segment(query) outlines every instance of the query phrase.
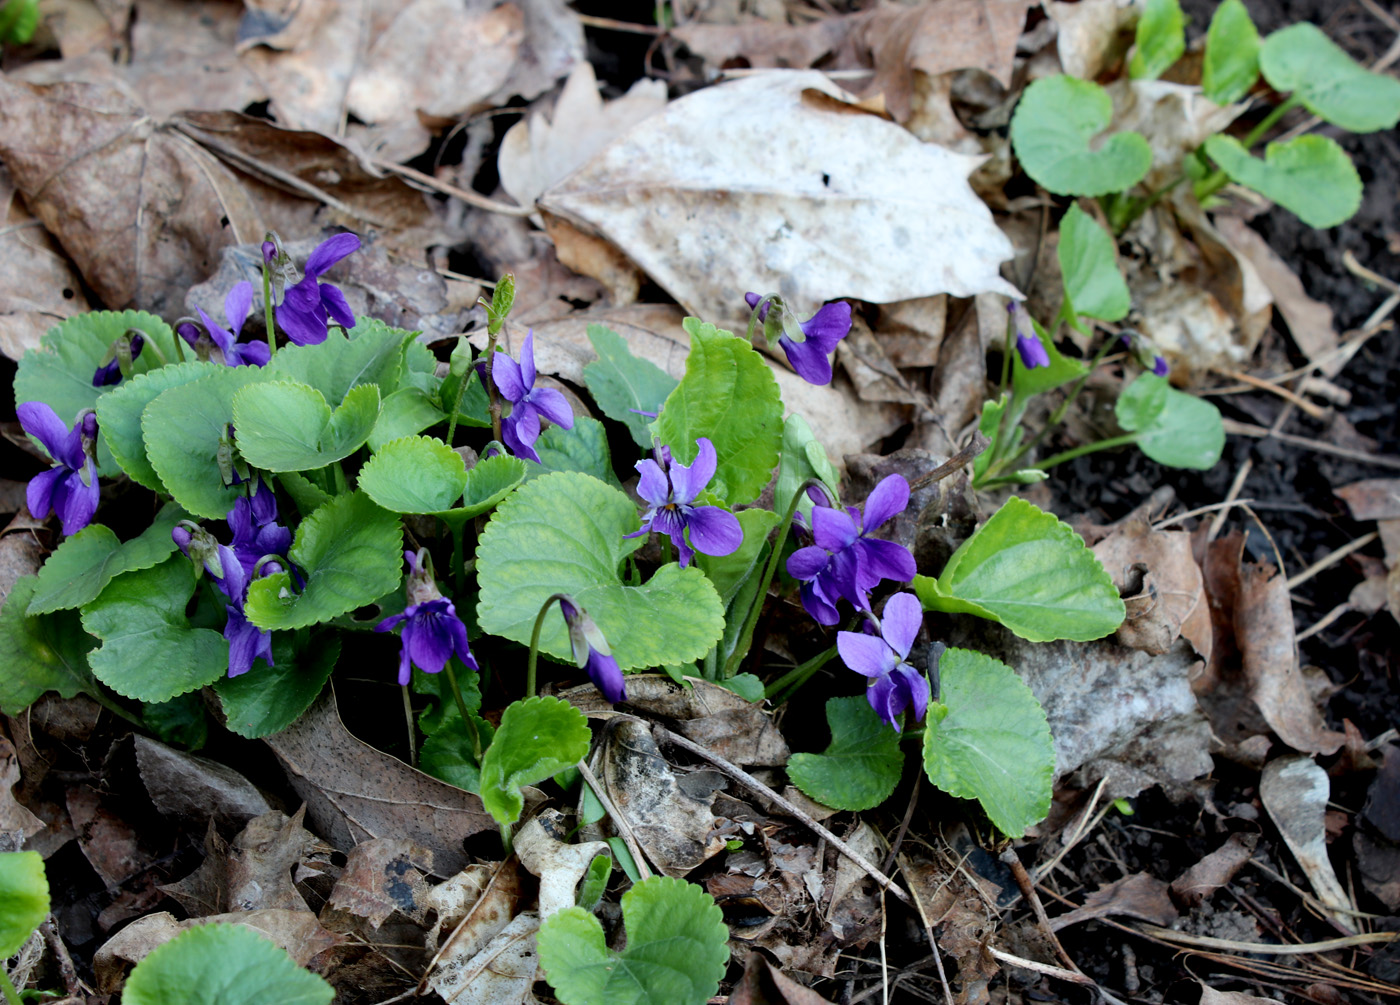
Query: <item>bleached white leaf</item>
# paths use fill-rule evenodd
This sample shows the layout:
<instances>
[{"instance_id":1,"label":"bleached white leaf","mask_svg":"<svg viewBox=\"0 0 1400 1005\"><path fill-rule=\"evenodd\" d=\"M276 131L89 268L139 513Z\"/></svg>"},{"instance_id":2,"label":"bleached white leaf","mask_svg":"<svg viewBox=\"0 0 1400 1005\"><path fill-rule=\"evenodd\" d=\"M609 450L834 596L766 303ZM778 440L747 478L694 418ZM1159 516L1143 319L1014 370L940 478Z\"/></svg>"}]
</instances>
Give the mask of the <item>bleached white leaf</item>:
<instances>
[{"instance_id":1,"label":"bleached white leaf","mask_svg":"<svg viewBox=\"0 0 1400 1005\"><path fill-rule=\"evenodd\" d=\"M818 72L778 70L724 83L681 98L613 142L540 198L538 206L613 241L690 312L708 320L733 321L746 315L744 291L780 292L800 311L841 296L882 303L946 293L967 297L987 290L1019 295L997 272L1013 249L966 180L981 161L924 143L889 121L853 106L854 99Z\"/></svg>"}]
</instances>

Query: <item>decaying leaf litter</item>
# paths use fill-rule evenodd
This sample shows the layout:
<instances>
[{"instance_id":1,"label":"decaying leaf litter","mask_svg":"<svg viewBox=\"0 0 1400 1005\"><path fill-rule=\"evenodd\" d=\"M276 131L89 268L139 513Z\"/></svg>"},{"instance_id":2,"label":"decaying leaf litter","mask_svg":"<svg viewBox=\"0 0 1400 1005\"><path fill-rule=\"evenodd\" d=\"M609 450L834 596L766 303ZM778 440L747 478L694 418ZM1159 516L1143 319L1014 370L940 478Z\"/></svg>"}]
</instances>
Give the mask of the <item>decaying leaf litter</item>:
<instances>
[{"instance_id":1,"label":"decaying leaf litter","mask_svg":"<svg viewBox=\"0 0 1400 1005\"><path fill-rule=\"evenodd\" d=\"M931 618L935 638L988 652L1016 668L1045 705L1056 742L1056 799L1049 817L1007 856L983 817L909 778L881 813L832 813L786 783L792 753L824 750L817 695L766 711L706 682L629 677L629 703L611 712L589 688L560 692L598 724L589 767L613 808L605 815L544 790L525 793L535 820L503 863L493 824L473 795L413 770L374 661L349 661L311 714L264 745L237 740L194 704L155 741L85 698L46 698L6 724L0 816L7 846L39 849L69 888L23 967L82 1002L117 993L131 965L198 919L236 920L263 932L355 1002L434 993L449 1001L528 1001L537 988L533 930L572 894L590 855L567 837L622 843L639 867L700 884L724 910L731 950L729 1001L896 999L1239 1000L1277 990L1311 1001L1379 1000L1398 982L1385 918L1400 902L1393 683L1384 670L1396 594L1394 419L1348 412L1351 373L1369 360L1392 360L1395 251L1351 255L1346 266L1374 285L1366 310L1339 326L1323 295L1249 224L1257 204L1208 213L1174 198L1119 243L1139 326L1167 353L1176 382L1219 393L1241 444L1220 488L1109 460L1077 487L1057 477L1020 493L1074 521L1123 594L1130 617L1110 641L1028 645L995 625ZM513 272L522 292L503 343L513 352L533 326L540 368L586 416L582 372L595 355L586 326L605 323L674 378L684 371L683 312L741 327L745 289L774 291L809 310L838 295L864 304L829 387L808 386L774 359L785 402L808 420L859 500L891 470L916 483L965 442L987 391L987 352L1004 338L1006 297L1024 293L1035 317L1059 313L1054 203L1016 172L1003 130L1020 88L1056 66L1092 78L1123 61L1132 38L1130 5L947 0L853 11L824 5L674 4L671 32L579 13L561 3L192 3L55 4L32 47L7 53L0 148L9 187L0 350L13 360L83 304L177 315L219 305L230 283L254 276L263 231L311 245L331 228L355 229L371 247L335 272L356 311L440 336L479 326L482 280ZM1274 498L1250 498L1249 473L1289 452L1341 466L1328 516L1358 530L1338 547L1276 546ZM1123 82L1114 111L1168 160L1249 109L1209 107L1188 82ZM926 484L891 533L934 570L991 506L953 478ZM1375 684L1363 727L1326 710L1339 679L1297 659L1307 635L1358 648ZM765 624L763 677L774 678L813 650L794 600L774 597ZM13 521L0 541L7 590L53 540L6 490ZM1382 7L1362 2L1346 15L1356 55L1384 62L1398 27ZM5 487L38 470L12 422ZM1067 436L1092 439L1104 423L1093 385ZM615 880L599 911L614 923L625 881Z\"/></svg>"}]
</instances>

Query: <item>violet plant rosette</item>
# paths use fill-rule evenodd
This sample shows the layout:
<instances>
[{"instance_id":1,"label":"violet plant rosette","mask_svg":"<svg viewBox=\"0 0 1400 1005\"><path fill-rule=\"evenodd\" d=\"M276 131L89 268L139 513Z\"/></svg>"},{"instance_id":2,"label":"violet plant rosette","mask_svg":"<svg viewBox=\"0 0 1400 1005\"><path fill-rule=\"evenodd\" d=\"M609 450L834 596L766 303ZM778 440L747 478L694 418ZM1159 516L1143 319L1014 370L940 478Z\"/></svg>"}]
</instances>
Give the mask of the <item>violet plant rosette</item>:
<instances>
[{"instance_id":1,"label":"violet plant rosette","mask_svg":"<svg viewBox=\"0 0 1400 1005\"><path fill-rule=\"evenodd\" d=\"M730 555L743 543L742 527L734 515L721 507L694 504L695 499L705 490L717 470L717 453L709 438L701 437L697 440L697 457L690 466L675 462L668 447L657 444L655 460L648 458L637 462L635 468L639 474L638 495L650 505L642 518L643 528L624 537L635 538L654 531L668 536L677 551L682 569L688 565L695 552L713 556Z\"/></svg>"},{"instance_id":2,"label":"violet plant rosette","mask_svg":"<svg viewBox=\"0 0 1400 1005\"><path fill-rule=\"evenodd\" d=\"M838 652L848 668L868 678L866 698L880 719L897 731L901 731L899 719L906 708L912 708L915 721L921 721L926 713L930 692L926 678L906 661L922 624L922 608L914 594L896 593L886 603L882 618L872 622L878 633L840 631L837 638Z\"/></svg>"},{"instance_id":3,"label":"violet plant rosette","mask_svg":"<svg viewBox=\"0 0 1400 1005\"><path fill-rule=\"evenodd\" d=\"M39 440L54 462L53 467L29 481L26 491L26 504L32 517L43 520L51 511L58 516L64 536L75 535L90 523L98 505L100 492L96 468L95 454L98 426L96 414L91 410L81 411L70 430L46 402L24 402L17 407L17 416L25 432Z\"/></svg>"},{"instance_id":4,"label":"violet plant rosette","mask_svg":"<svg viewBox=\"0 0 1400 1005\"><path fill-rule=\"evenodd\" d=\"M519 363L503 352L496 352L491 366L491 378L502 397L511 404L511 412L501 420L501 438L513 455L540 463L540 458L533 446L541 434L540 417L544 417L564 429L573 429L574 416L563 394L555 388L535 387L537 374L533 350L533 331L529 330L522 345ZM481 379L485 381L486 367L484 360L475 364Z\"/></svg>"},{"instance_id":5,"label":"violet plant rosette","mask_svg":"<svg viewBox=\"0 0 1400 1005\"><path fill-rule=\"evenodd\" d=\"M331 284L318 282L321 275L360 247L361 241L357 235L348 232L335 235L318 245L307 259L303 280L286 288L282 303L276 307L276 321L292 343L299 345L319 344L327 338L331 319L347 330L355 326L355 318L342 292Z\"/></svg>"},{"instance_id":6,"label":"violet plant rosette","mask_svg":"<svg viewBox=\"0 0 1400 1005\"><path fill-rule=\"evenodd\" d=\"M402 623L398 684L409 684L413 665L427 673L441 673L454 652L467 668L477 671L478 665L471 653L465 626L456 613L453 603L441 595L435 583L430 562L426 558L426 548L417 552L405 551L404 556L410 569L406 585L408 604L402 612L384 619L373 630L377 632L391 631Z\"/></svg>"},{"instance_id":7,"label":"violet plant rosette","mask_svg":"<svg viewBox=\"0 0 1400 1005\"><path fill-rule=\"evenodd\" d=\"M838 300L824 305L811 318L801 322L789 316L785 305L776 297L765 297L749 291L744 297L751 309L756 309L759 321L766 322L771 311L775 309L783 314L779 319L783 333L777 339L794 371L807 382L816 385L830 384L833 374L829 356L836 346L849 332L852 324L852 312L849 302Z\"/></svg>"}]
</instances>

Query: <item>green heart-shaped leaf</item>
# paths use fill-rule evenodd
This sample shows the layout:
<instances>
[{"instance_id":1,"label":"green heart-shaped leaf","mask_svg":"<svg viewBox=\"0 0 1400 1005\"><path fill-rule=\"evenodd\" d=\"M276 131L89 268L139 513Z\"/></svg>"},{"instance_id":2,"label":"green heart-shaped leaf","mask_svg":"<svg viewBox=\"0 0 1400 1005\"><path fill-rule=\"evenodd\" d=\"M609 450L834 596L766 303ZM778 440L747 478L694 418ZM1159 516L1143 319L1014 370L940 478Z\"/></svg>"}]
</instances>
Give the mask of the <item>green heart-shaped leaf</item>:
<instances>
[{"instance_id":1,"label":"green heart-shaped leaf","mask_svg":"<svg viewBox=\"0 0 1400 1005\"><path fill-rule=\"evenodd\" d=\"M542 924L537 937L541 965L559 1000L567 1005L701 1005L716 993L728 959L728 931L719 906L699 887L681 880L655 876L633 886L621 899L627 946L620 954L609 951L601 924L592 914L577 906L560 911Z\"/></svg>"},{"instance_id":2,"label":"green heart-shaped leaf","mask_svg":"<svg viewBox=\"0 0 1400 1005\"><path fill-rule=\"evenodd\" d=\"M1294 92L1308 110L1320 118L1353 132L1361 133L1393 129L1400 120L1400 82L1393 77L1368 70L1357 63L1315 24L1299 23L1272 33L1264 42L1259 57L1261 71L1270 85L1280 92Z\"/></svg>"},{"instance_id":3,"label":"green heart-shaped leaf","mask_svg":"<svg viewBox=\"0 0 1400 1005\"><path fill-rule=\"evenodd\" d=\"M253 929L241 925L211 924L194 927L155 949L137 964L121 991L123 1005L265 1005L274 1001L280 1005L329 1005L335 995L334 988L321 977L297 966L287 952Z\"/></svg>"},{"instance_id":4,"label":"green heart-shaped leaf","mask_svg":"<svg viewBox=\"0 0 1400 1005\"><path fill-rule=\"evenodd\" d=\"M585 366L583 372L588 389L605 415L626 425L635 442L644 449L650 450L652 446L650 427L653 418L638 412L656 414L678 382L655 364L632 355L625 338L604 325L594 323L587 326L587 336L600 359Z\"/></svg>"},{"instance_id":5,"label":"green heart-shaped leaf","mask_svg":"<svg viewBox=\"0 0 1400 1005\"><path fill-rule=\"evenodd\" d=\"M1311 227L1320 228L1334 227L1350 218L1361 205L1362 183L1354 165L1339 145L1328 137L1304 135L1287 142L1267 144L1264 161L1251 156L1239 141L1231 137L1217 135L1209 138L1204 145L1205 152L1234 181L1258 192L1292 212Z\"/></svg>"},{"instance_id":6,"label":"green heart-shaped leaf","mask_svg":"<svg viewBox=\"0 0 1400 1005\"><path fill-rule=\"evenodd\" d=\"M62 697L70 698L79 693L92 693L96 687L89 668L88 655L98 641L85 632L76 612L62 611L52 615L28 616L25 612L39 586L37 576L25 576L16 581L0 610L0 666L6 669L0 676L0 712L15 716L48 690L56 692Z\"/></svg>"},{"instance_id":7,"label":"green heart-shaped leaf","mask_svg":"<svg viewBox=\"0 0 1400 1005\"><path fill-rule=\"evenodd\" d=\"M1225 0L1215 11L1208 30L1203 68L1202 87L1207 98L1219 105L1226 105L1239 100L1252 88L1259 75L1260 38L1257 30L1242 0Z\"/></svg>"},{"instance_id":8,"label":"green heart-shaped leaf","mask_svg":"<svg viewBox=\"0 0 1400 1005\"><path fill-rule=\"evenodd\" d=\"M330 331L325 341L314 345L288 345L279 349L267 367L268 379L306 384L318 390L331 407L338 407L352 388L373 383L384 396L399 388L401 381L412 387L413 380L404 381L406 350L414 345L415 333L393 328L374 318L362 317L348 337L337 330Z\"/></svg>"},{"instance_id":9,"label":"green heart-shaped leaf","mask_svg":"<svg viewBox=\"0 0 1400 1005\"><path fill-rule=\"evenodd\" d=\"M436 406L426 392L416 387L404 387L384 398L379 416L367 441L372 451L378 451L384 444L403 437L416 434L447 419L446 414Z\"/></svg>"},{"instance_id":10,"label":"green heart-shaped leaf","mask_svg":"<svg viewBox=\"0 0 1400 1005\"><path fill-rule=\"evenodd\" d=\"M233 404L237 443L244 458L253 466L273 472L314 470L345 458L365 443L378 420L380 405L379 388L372 383L353 387L333 413L322 392L306 384L278 380L246 386L235 395Z\"/></svg>"},{"instance_id":11,"label":"green heart-shaped leaf","mask_svg":"<svg viewBox=\"0 0 1400 1005\"><path fill-rule=\"evenodd\" d=\"M1130 306L1129 289L1117 264L1113 239L1092 217L1073 204L1061 221L1057 253L1062 272L1066 301L1065 316L1082 331L1088 331L1077 318L1081 315L1107 321L1117 321L1126 315Z\"/></svg>"},{"instance_id":12,"label":"green heart-shaped leaf","mask_svg":"<svg viewBox=\"0 0 1400 1005\"><path fill-rule=\"evenodd\" d=\"M241 736L254 739L272 735L289 726L316 700L335 666L341 650L340 638L333 635L313 635L309 644L299 653L294 648L290 636L274 637L273 650L274 666L268 666L261 658L255 662L255 671L232 678L224 677L214 682L213 688L218 694L225 714L227 728Z\"/></svg>"},{"instance_id":13,"label":"green heart-shaped leaf","mask_svg":"<svg viewBox=\"0 0 1400 1005\"><path fill-rule=\"evenodd\" d=\"M379 507L365 493L357 491L332 498L300 523L288 556L305 575L305 589L297 594L287 571L255 580L250 587L244 609L250 622L265 630L302 628L348 613L394 590L400 581L402 564L402 526L397 516Z\"/></svg>"},{"instance_id":14,"label":"green heart-shaped leaf","mask_svg":"<svg viewBox=\"0 0 1400 1005\"><path fill-rule=\"evenodd\" d=\"M512 703L505 710L490 746L483 755L480 768L479 792L484 808L504 827L519 819L524 805L521 786L536 784L577 763L588 755L591 735L584 715L570 704L551 696L537 696Z\"/></svg>"},{"instance_id":15,"label":"green heart-shaped leaf","mask_svg":"<svg viewBox=\"0 0 1400 1005\"><path fill-rule=\"evenodd\" d=\"M397 513L426 514L448 510L460 500L467 481L467 472L462 456L442 441L432 437L410 436L386 443L363 467L358 477L358 487L383 508Z\"/></svg>"},{"instance_id":16,"label":"green heart-shaped leaf","mask_svg":"<svg viewBox=\"0 0 1400 1005\"><path fill-rule=\"evenodd\" d=\"M1010 667L985 655L952 647L944 652L939 660L940 701L930 704L923 743L924 770L932 784L955 797L978 800L992 823L1009 837L1018 837L1046 816L1050 805L1055 754L1046 715L1031 690Z\"/></svg>"},{"instance_id":17,"label":"green heart-shaped leaf","mask_svg":"<svg viewBox=\"0 0 1400 1005\"><path fill-rule=\"evenodd\" d=\"M483 630L528 645L540 607L553 592L568 593L587 610L605 636L620 667L626 669L690 663L704 656L721 636L724 620L719 595L697 566L664 565L642 586L625 586L619 572L623 561L642 541L623 537L639 527L636 507L626 495L592 477L577 473L550 473L524 483L497 508L478 543L479 620ZM564 620L555 607L546 616L540 636L540 651L563 661L573 659Z\"/></svg>"},{"instance_id":18,"label":"green heart-shaped leaf","mask_svg":"<svg viewBox=\"0 0 1400 1005\"><path fill-rule=\"evenodd\" d=\"M1125 430L1138 433L1137 445L1153 460L1172 467L1204 470L1214 466L1220 458L1225 441L1223 423L1218 409L1212 403L1172 388L1166 379L1145 372L1122 392L1115 409L1117 421Z\"/></svg>"},{"instance_id":19,"label":"green heart-shaped leaf","mask_svg":"<svg viewBox=\"0 0 1400 1005\"><path fill-rule=\"evenodd\" d=\"M152 526L124 545L110 529L100 524L92 524L77 534L68 538L51 554L39 573L38 587L27 611L32 615L80 607L99 595L113 577L127 572L152 567L167 559L177 549L171 533L177 522L188 517L178 505L168 503L158 514Z\"/></svg>"},{"instance_id":20,"label":"green heart-shaped leaf","mask_svg":"<svg viewBox=\"0 0 1400 1005\"><path fill-rule=\"evenodd\" d=\"M899 746L899 734L882 721L863 696L827 699L826 714L831 733L831 745L821 754L793 753L788 765L789 777L804 794L820 803L836 809L854 811L872 809L891 795L900 779L904 758Z\"/></svg>"},{"instance_id":21,"label":"green heart-shaped leaf","mask_svg":"<svg viewBox=\"0 0 1400 1005\"><path fill-rule=\"evenodd\" d=\"M49 888L41 855L36 851L0 853L0 959L8 959L16 954L49 913Z\"/></svg>"},{"instance_id":22,"label":"green heart-shaped leaf","mask_svg":"<svg viewBox=\"0 0 1400 1005\"><path fill-rule=\"evenodd\" d=\"M812 478L819 478L829 487L834 495L839 495L839 476L805 418L794 412L784 422L779 470L774 489L774 512L780 516L785 513L802 484ZM811 502L799 503L799 511L810 514Z\"/></svg>"},{"instance_id":23,"label":"green heart-shaped leaf","mask_svg":"<svg viewBox=\"0 0 1400 1005\"><path fill-rule=\"evenodd\" d=\"M579 415L571 431L552 425L543 432L534 447L542 462L538 465L528 464L525 477L532 479L551 472L578 472L586 474L615 487L621 487L613 470L606 429L598 420Z\"/></svg>"},{"instance_id":24,"label":"green heart-shaped leaf","mask_svg":"<svg viewBox=\"0 0 1400 1005\"><path fill-rule=\"evenodd\" d=\"M758 352L744 339L691 317L682 322L691 340L685 376L667 398L655 427L662 442L669 446L676 461L689 465L698 454L697 439L704 436L712 441L718 458L715 484L724 486L724 498L733 507L754 501L767 484L778 461L783 426L781 397L775 377Z\"/></svg>"},{"instance_id":25,"label":"green heart-shaped leaf","mask_svg":"<svg viewBox=\"0 0 1400 1005\"><path fill-rule=\"evenodd\" d=\"M970 613L999 622L1019 636L1033 642L1067 639L1087 641L1104 637L1117 629L1125 614L1124 605L1107 572L1073 529L1053 515L1013 495L998 511L955 551L938 580L917 575L912 584L925 609L954 613Z\"/></svg>"},{"instance_id":26,"label":"green heart-shaped leaf","mask_svg":"<svg viewBox=\"0 0 1400 1005\"><path fill-rule=\"evenodd\" d=\"M1156 79L1179 59L1185 50L1184 18L1178 0L1148 0L1136 28L1136 48L1129 65L1130 76L1134 79Z\"/></svg>"},{"instance_id":27,"label":"green heart-shaped leaf","mask_svg":"<svg viewBox=\"0 0 1400 1005\"><path fill-rule=\"evenodd\" d=\"M171 365L143 374L136 375L97 399L97 412L100 431L114 459L133 480L153 491L168 492L148 459L141 423L144 410L155 398L168 389L195 381L216 372L220 365L210 362L190 362Z\"/></svg>"},{"instance_id":28,"label":"green heart-shaped leaf","mask_svg":"<svg viewBox=\"0 0 1400 1005\"><path fill-rule=\"evenodd\" d=\"M1090 148L1090 140L1109 127L1112 117L1112 102L1107 92L1099 85L1060 74L1036 80L1026 88L1013 116L1010 131L1012 145L1025 170L1036 181L1056 194L1097 196L1124 191L1142 179L1152 165L1152 151L1146 139L1136 132L1118 133L1108 138L1096 151Z\"/></svg>"}]
</instances>

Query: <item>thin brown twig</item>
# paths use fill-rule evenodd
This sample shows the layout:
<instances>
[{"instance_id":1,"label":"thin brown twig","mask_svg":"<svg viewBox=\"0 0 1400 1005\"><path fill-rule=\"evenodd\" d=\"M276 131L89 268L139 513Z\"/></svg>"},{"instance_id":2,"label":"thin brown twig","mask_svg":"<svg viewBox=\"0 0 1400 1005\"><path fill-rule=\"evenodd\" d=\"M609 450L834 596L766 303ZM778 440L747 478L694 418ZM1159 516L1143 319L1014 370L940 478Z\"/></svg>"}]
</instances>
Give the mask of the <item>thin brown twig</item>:
<instances>
[{"instance_id":1,"label":"thin brown twig","mask_svg":"<svg viewBox=\"0 0 1400 1005\"><path fill-rule=\"evenodd\" d=\"M651 878L652 874L646 862L640 846L631 828L630 823L618 810L585 760L580 760L577 765L578 770L616 826L635 863L639 874L643 880Z\"/></svg>"},{"instance_id":2,"label":"thin brown twig","mask_svg":"<svg viewBox=\"0 0 1400 1005\"><path fill-rule=\"evenodd\" d=\"M1327 417L1328 410L1310 402L1290 389L1270 380L1256 377L1242 371L1230 370L1215 371L1223 376L1234 379L1255 389L1276 395L1291 403L1315 419L1322 420Z\"/></svg>"},{"instance_id":3,"label":"thin brown twig","mask_svg":"<svg viewBox=\"0 0 1400 1005\"><path fill-rule=\"evenodd\" d=\"M497 201L479 193L443 182L434 177L407 166L379 159L372 159L368 162L378 168L393 172L408 180L438 192L458 199L472 206L502 215L522 217L530 215L535 212L535 208L514 205Z\"/></svg>"},{"instance_id":4,"label":"thin brown twig","mask_svg":"<svg viewBox=\"0 0 1400 1005\"><path fill-rule=\"evenodd\" d=\"M1354 552L1368 545L1379 538L1379 533L1374 531L1359 537L1348 543L1336 549L1328 555L1314 563L1288 580L1287 585L1290 590L1294 589L1318 573L1341 561Z\"/></svg>"},{"instance_id":5,"label":"thin brown twig","mask_svg":"<svg viewBox=\"0 0 1400 1005\"><path fill-rule=\"evenodd\" d=\"M833 833L789 800L721 756L659 725L653 725L652 729L658 740L681 748L712 763L723 772L775 804L829 842L842 854L868 873L881 886L909 906L914 906L914 902L903 888Z\"/></svg>"},{"instance_id":6,"label":"thin brown twig","mask_svg":"<svg viewBox=\"0 0 1400 1005\"><path fill-rule=\"evenodd\" d=\"M1275 433L1263 427L1230 419L1224 419L1224 425L1226 434L1260 438L1273 437L1284 443L1302 448L1388 469L1400 470L1400 459L1391 457L1374 455L1291 434Z\"/></svg>"},{"instance_id":7,"label":"thin brown twig","mask_svg":"<svg viewBox=\"0 0 1400 1005\"><path fill-rule=\"evenodd\" d=\"M1237 499L1252 468L1252 458L1246 458L1236 474L1216 516L1212 519L1207 536L1207 542L1214 540L1222 528L1231 508L1235 505L1239 505Z\"/></svg>"},{"instance_id":8,"label":"thin brown twig","mask_svg":"<svg viewBox=\"0 0 1400 1005\"><path fill-rule=\"evenodd\" d=\"M1324 630L1354 608L1349 602L1344 602L1335 607L1311 626L1295 636L1295 643L1303 641Z\"/></svg>"},{"instance_id":9,"label":"thin brown twig","mask_svg":"<svg viewBox=\"0 0 1400 1005\"><path fill-rule=\"evenodd\" d=\"M891 843L889 853L883 864L883 870L888 874L895 864L897 855L910 825L918 800L922 772L915 772L914 779L908 804L894 839Z\"/></svg>"},{"instance_id":10,"label":"thin brown twig","mask_svg":"<svg viewBox=\"0 0 1400 1005\"><path fill-rule=\"evenodd\" d=\"M1009 867L1026 903L1030 906L1043 932L1049 939L1057 955L1068 968L1076 973L1080 972L1077 965L1064 948L1051 924L1030 877L1019 857L1013 848L1007 847L999 857L1001 862Z\"/></svg>"},{"instance_id":11,"label":"thin brown twig","mask_svg":"<svg viewBox=\"0 0 1400 1005\"><path fill-rule=\"evenodd\" d=\"M1234 499L1206 505L1185 512L1159 521L1151 525L1152 531L1159 531L1189 519L1222 509L1227 509L1242 504L1251 504L1256 501L1252 499Z\"/></svg>"},{"instance_id":12,"label":"thin brown twig","mask_svg":"<svg viewBox=\"0 0 1400 1005\"><path fill-rule=\"evenodd\" d=\"M990 446L990 440L979 430L974 430L972 438L968 445L959 450L956 454L930 472L914 480L909 486L911 493L926 485L943 479L956 472L975 459Z\"/></svg>"},{"instance_id":13,"label":"thin brown twig","mask_svg":"<svg viewBox=\"0 0 1400 1005\"><path fill-rule=\"evenodd\" d=\"M60 976L68 995L76 997L92 992L77 976L74 964L66 946L57 928L54 917L51 913L40 926L40 930L47 945L57 961Z\"/></svg>"},{"instance_id":14,"label":"thin brown twig","mask_svg":"<svg viewBox=\"0 0 1400 1005\"><path fill-rule=\"evenodd\" d=\"M1302 955L1328 952L1363 945L1387 943L1400 939L1400 932L1387 931L1360 934L1309 943L1283 944L1258 943L1191 935L1170 929L1144 923L1128 927L1171 943L1195 947L1235 951L1265 955Z\"/></svg>"}]
</instances>

